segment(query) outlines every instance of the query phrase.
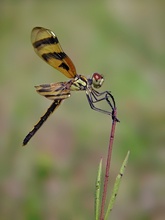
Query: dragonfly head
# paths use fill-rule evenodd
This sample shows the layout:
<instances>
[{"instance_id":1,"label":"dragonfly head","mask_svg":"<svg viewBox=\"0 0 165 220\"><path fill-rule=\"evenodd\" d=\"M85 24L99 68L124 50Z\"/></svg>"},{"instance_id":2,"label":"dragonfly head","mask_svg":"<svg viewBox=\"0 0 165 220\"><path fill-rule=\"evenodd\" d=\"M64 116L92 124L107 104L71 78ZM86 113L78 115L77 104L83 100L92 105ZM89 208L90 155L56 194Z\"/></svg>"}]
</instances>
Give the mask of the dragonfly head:
<instances>
[{"instance_id":1,"label":"dragonfly head","mask_svg":"<svg viewBox=\"0 0 165 220\"><path fill-rule=\"evenodd\" d=\"M95 89L96 87L96 89L101 87L104 81L104 77L100 74L98 73L94 73L92 76L92 84Z\"/></svg>"}]
</instances>

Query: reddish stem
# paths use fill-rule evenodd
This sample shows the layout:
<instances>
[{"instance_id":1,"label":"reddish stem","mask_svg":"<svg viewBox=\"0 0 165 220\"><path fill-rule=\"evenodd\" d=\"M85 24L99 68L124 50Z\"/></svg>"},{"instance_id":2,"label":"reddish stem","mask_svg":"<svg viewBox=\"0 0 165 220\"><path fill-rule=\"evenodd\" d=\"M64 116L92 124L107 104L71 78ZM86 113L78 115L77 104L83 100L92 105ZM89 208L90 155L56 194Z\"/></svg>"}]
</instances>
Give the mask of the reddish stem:
<instances>
[{"instance_id":1,"label":"reddish stem","mask_svg":"<svg viewBox=\"0 0 165 220\"><path fill-rule=\"evenodd\" d=\"M112 152L114 137L116 122L117 122L116 118L117 110L115 108L114 112L114 115L112 123L111 131L110 136L109 145L107 158L106 169L104 180L104 185L102 199L101 207L100 216L100 220L104 220L104 210L106 198L108 185L109 175L110 168L110 164L111 160Z\"/></svg>"}]
</instances>

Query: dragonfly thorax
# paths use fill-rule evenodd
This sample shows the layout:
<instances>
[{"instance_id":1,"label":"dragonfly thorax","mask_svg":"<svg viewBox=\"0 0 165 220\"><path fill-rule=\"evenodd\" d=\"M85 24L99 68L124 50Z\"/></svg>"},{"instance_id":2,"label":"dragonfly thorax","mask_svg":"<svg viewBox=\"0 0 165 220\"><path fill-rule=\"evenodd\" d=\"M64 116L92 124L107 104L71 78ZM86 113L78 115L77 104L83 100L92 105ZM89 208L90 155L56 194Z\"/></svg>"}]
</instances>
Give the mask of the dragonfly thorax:
<instances>
[{"instance_id":1,"label":"dragonfly thorax","mask_svg":"<svg viewBox=\"0 0 165 220\"><path fill-rule=\"evenodd\" d=\"M86 77L81 75L77 75L74 79L69 82L71 82L70 89L72 91L82 91L87 89L87 85L88 81Z\"/></svg>"},{"instance_id":2,"label":"dragonfly thorax","mask_svg":"<svg viewBox=\"0 0 165 220\"><path fill-rule=\"evenodd\" d=\"M96 89L101 87L104 81L104 77L100 74L99 73L95 73L92 75L92 79L91 77L93 87L96 88Z\"/></svg>"}]
</instances>

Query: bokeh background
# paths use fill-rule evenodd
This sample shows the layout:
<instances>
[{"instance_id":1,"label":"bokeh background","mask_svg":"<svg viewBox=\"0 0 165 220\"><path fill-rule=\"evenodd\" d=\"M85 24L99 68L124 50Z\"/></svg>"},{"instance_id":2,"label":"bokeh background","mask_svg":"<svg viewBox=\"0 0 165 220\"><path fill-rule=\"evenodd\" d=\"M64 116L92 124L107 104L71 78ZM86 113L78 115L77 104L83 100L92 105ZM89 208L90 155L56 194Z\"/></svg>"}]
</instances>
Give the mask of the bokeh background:
<instances>
[{"instance_id":1,"label":"bokeh background","mask_svg":"<svg viewBox=\"0 0 165 220\"><path fill-rule=\"evenodd\" d=\"M81 92L74 92L48 120L32 139L26 147L22 147L22 140L46 110L51 102L35 92L34 85L69 80L44 62L34 53L30 40L30 34L33 27L42 26L53 30L58 36L64 50L74 62L78 72L90 77L94 71L104 74L105 82L101 90L110 90L114 96L118 107L118 117L121 122L117 124L111 167L109 189L111 189L122 162L128 150L131 151L128 166L121 185L115 206L112 212L111 219L133 220L165 220L165 81L165 2L160 0L155 1L107 0L98 1L91 0L77 1L73 0L65 1L28 1L0 0L0 126L0 218L4 220L17 219L38 220L45 219L49 220L56 219L64 220L69 219L75 220L94 219L94 187L98 164L102 156L105 164L111 124L111 120L108 116L92 111L88 105L85 93Z\"/></svg>"}]
</instances>

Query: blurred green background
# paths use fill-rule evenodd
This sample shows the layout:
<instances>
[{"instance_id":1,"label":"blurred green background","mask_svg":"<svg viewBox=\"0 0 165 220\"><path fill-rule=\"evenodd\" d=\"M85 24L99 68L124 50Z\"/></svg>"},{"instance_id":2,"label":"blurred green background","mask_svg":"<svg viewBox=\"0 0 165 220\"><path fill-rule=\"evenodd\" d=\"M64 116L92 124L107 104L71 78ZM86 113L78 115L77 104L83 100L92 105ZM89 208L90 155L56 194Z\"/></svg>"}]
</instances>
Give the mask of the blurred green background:
<instances>
[{"instance_id":1,"label":"blurred green background","mask_svg":"<svg viewBox=\"0 0 165 220\"><path fill-rule=\"evenodd\" d=\"M110 190L127 151L131 151L129 163L110 219L135 220L165 220L165 94L165 2L160 0L156 1L107 0L97 1L91 0L77 1L73 0L65 1L37 1L1 0L0 5L0 46L1 50L0 69L0 186L0 218L4 220L17 219L38 220L45 219L50 220L57 219L64 220L68 219L75 220L94 219L94 187L98 164L102 156L105 164L111 124L111 119L107 116L91 110L88 103L84 92L74 92L48 120L32 139L26 147L21 147L23 139L52 102L38 95L33 86L41 84L69 80L44 62L34 53L30 40L31 29L36 26L42 26L53 30L57 35L64 50L74 62L78 73L91 76L94 71L104 74L105 82L100 91L110 90L114 96L118 107L118 117L121 122L117 124L113 153L109 188Z\"/></svg>"}]
</instances>

